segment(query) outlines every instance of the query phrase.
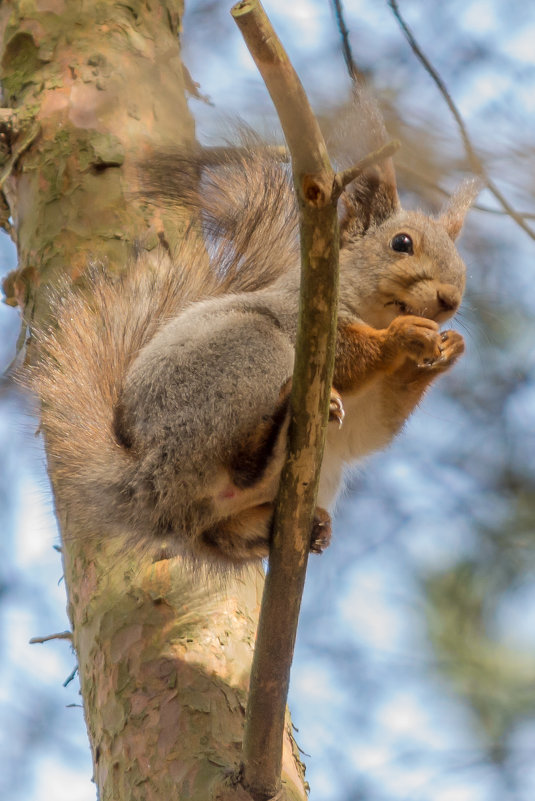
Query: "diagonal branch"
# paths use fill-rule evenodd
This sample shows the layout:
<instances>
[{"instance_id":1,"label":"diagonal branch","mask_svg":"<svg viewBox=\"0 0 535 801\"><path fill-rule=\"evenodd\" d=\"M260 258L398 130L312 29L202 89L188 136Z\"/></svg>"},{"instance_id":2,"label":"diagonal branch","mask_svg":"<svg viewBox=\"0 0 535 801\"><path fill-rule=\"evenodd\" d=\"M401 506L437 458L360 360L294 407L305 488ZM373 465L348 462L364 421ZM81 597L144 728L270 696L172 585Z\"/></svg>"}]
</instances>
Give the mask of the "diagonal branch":
<instances>
[{"instance_id":1,"label":"diagonal branch","mask_svg":"<svg viewBox=\"0 0 535 801\"><path fill-rule=\"evenodd\" d=\"M420 61L440 91L458 127L471 168L484 182L487 187L497 200L505 211L531 238L535 239L535 232L528 226L523 218L509 203L489 175L484 164L477 154L470 138L465 123L444 82L418 44L411 30L400 13L397 0L388 0L390 7L415 55Z\"/></svg>"},{"instance_id":2,"label":"diagonal branch","mask_svg":"<svg viewBox=\"0 0 535 801\"><path fill-rule=\"evenodd\" d=\"M252 670L244 736L242 782L250 794L257 800L272 799L281 792L281 752L289 678L306 569L327 420L333 368L338 286L338 223L333 188L334 176L320 130L299 80L260 3L255 0L245 0L232 8L232 13L267 87L277 111L291 155L295 186L299 202L302 264L300 309L292 390L287 460L283 470L274 518L274 534L263 598Z\"/></svg>"},{"instance_id":3,"label":"diagonal branch","mask_svg":"<svg viewBox=\"0 0 535 801\"><path fill-rule=\"evenodd\" d=\"M369 154L358 162L352 167L347 169L340 173L337 173L334 179L333 195L337 199L345 187L363 173L369 168L390 157L400 148L400 140L393 140Z\"/></svg>"}]
</instances>

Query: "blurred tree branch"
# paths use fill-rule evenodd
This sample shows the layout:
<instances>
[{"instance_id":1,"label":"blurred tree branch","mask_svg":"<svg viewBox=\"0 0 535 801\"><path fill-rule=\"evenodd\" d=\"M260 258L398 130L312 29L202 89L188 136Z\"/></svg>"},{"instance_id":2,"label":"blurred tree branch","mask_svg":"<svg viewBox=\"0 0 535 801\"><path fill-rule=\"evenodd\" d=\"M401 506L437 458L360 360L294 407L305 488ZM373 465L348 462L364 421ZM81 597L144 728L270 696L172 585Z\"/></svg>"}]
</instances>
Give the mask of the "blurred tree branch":
<instances>
[{"instance_id":1,"label":"blurred tree branch","mask_svg":"<svg viewBox=\"0 0 535 801\"><path fill-rule=\"evenodd\" d=\"M421 172L412 168L400 161L397 161L397 172L410 176L419 184L425 185L445 197L450 197L451 193L449 190L444 188L434 180L426 176ZM470 208L488 214L499 216L510 216L505 210L492 208L484 204L474 203ZM519 211L518 214L524 219L535 220L535 212Z\"/></svg>"},{"instance_id":2,"label":"blurred tree branch","mask_svg":"<svg viewBox=\"0 0 535 801\"><path fill-rule=\"evenodd\" d=\"M391 9L414 53L434 82L442 95L458 127L471 168L475 174L481 178L485 185L498 201L504 210L531 238L535 240L535 232L528 226L520 213L515 210L503 195L489 175L485 166L475 150L463 119L444 82L422 50L409 27L400 13L397 0L388 0Z\"/></svg>"},{"instance_id":3,"label":"blurred tree branch","mask_svg":"<svg viewBox=\"0 0 535 801\"><path fill-rule=\"evenodd\" d=\"M333 9L341 39L341 48L345 63L351 80L355 83L362 79L363 75L358 69L354 60L351 45L349 39L349 32L345 22L343 7L341 0L332 0Z\"/></svg>"}]
</instances>

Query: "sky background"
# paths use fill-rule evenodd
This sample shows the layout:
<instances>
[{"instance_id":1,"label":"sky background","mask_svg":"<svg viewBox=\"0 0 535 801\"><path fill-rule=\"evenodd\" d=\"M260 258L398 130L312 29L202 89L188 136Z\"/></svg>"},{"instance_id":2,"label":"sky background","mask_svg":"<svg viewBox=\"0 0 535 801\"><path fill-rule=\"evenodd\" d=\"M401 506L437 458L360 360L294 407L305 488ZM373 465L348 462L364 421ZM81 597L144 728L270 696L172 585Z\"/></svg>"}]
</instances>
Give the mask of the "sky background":
<instances>
[{"instance_id":1,"label":"sky background","mask_svg":"<svg viewBox=\"0 0 535 801\"><path fill-rule=\"evenodd\" d=\"M395 444L354 474L335 518L333 546L320 558L311 559L293 671L290 704L307 767L313 801L527 801L535 795L535 584L534 533L535 441L535 242L509 218L476 210L471 213L460 246L468 268L468 294L456 324L468 340L466 357L432 391ZM0 551L0 798L17 801L95 801L95 791L76 677L63 687L76 665L67 641L29 646L30 637L68 629L57 534L41 446L27 402L0 384ZM517 209L534 214L535 5L508 0L431 2L402 0L399 7L454 97L490 174ZM385 1L354 0L346 3L346 19L358 67L369 72L384 113L404 145L396 162L405 204L436 207L442 198L428 183L450 191L469 172L458 131L435 85L412 54ZM266 94L224 3L190 2L185 20L184 57L191 74L215 105L191 101L202 141L216 142L227 114L237 114L266 131L276 126ZM350 84L338 46L338 35L329 3L268 1L264 4L317 110L331 118L347 100ZM20 325L16 310L0 307L0 357L2 367L12 359ZM7 236L0 235L2 274L14 267L15 257ZM496 210L494 197L484 190L477 204Z\"/></svg>"}]
</instances>

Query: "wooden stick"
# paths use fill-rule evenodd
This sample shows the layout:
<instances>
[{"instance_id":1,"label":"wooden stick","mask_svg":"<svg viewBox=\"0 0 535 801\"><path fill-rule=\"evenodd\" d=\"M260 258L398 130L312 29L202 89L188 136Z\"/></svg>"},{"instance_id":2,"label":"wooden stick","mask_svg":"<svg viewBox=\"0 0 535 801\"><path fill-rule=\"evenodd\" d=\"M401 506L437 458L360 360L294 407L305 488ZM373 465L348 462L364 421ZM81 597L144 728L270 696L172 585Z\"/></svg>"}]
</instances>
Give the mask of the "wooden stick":
<instances>
[{"instance_id":1,"label":"wooden stick","mask_svg":"<svg viewBox=\"0 0 535 801\"><path fill-rule=\"evenodd\" d=\"M258 801L275 798L281 791L281 765L282 743L289 678L307 562L328 413L334 358L338 288L338 222L333 190L334 175L323 138L302 86L260 3L255 0L245 0L232 8L232 13L268 89L278 114L290 152L300 214L302 272L301 283L301 301L291 402L291 418L288 439L288 457L283 470L274 518L274 534L263 598L251 676L243 748L242 782L247 791Z\"/></svg>"},{"instance_id":2,"label":"wooden stick","mask_svg":"<svg viewBox=\"0 0 535 801\"><path fill-rule=\"evenodd\" d=\"M363 173L368 168L393 155L399 149L401 144L399 140L393 140L371 153L359 161L352 167L342 172L335 175L333 193L337 199L345 187Z\"/></svg>"},{"instance_id":3,"label":"wooden stick","mask_svg":"<svg viewBox=\"0 0 535 801\"><path fill-rule=\"evenodd\" d=\"M29 644L42 644L49 641L56 639L63 640L70 640L72 643L73 636L71 631L62 631L64 632L56 633L52 634L41 637L34 637L29 640Z\"/></svg>"}]
</instances>

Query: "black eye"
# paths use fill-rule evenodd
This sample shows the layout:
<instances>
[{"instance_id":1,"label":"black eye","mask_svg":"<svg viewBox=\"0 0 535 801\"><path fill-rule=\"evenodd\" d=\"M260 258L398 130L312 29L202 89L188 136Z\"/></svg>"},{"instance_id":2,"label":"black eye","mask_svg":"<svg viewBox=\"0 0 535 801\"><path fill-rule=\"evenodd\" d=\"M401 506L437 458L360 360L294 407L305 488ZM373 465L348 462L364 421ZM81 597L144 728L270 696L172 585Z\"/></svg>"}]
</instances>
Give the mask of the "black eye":
<instances>
[{"instance_id":1,"label":"black eye","mask_svg":"<svg viewBox=\"0 0 535 801\"><path fill-rule=\"evenodd\" d=\"M395 235L391 241L390 246L394 251L399 252L410 254L413 254L413 242L410 236L405 233L400 233Z\"/></svg>"}]
</instances>

